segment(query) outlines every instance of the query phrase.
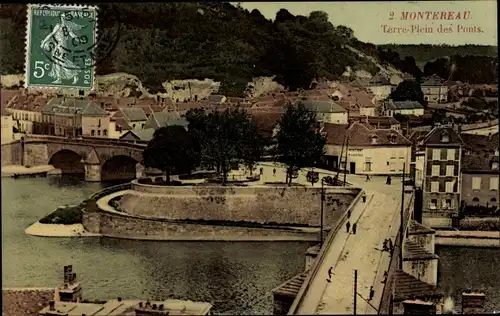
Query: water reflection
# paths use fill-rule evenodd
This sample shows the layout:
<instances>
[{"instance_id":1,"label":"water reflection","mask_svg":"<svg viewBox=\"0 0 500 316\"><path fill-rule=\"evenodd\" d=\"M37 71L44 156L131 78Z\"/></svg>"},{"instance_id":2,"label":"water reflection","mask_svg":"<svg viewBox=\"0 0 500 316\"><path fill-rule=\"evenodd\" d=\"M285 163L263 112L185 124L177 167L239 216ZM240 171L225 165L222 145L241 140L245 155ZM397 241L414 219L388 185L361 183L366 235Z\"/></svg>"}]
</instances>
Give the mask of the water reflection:
<instances>
[{"instance_id":1,"label":"water reflection","mask_svg":"<svg viewBox=\"0 0 500 316\"><path fill-rule=\"evenodd\" d=\"M103 299L112 296L128 298L175 298L206 301L214 303L214 313L239 314L272 314L272 298L269 290L302 271L304 263L304 252L310 243L292 242L265 243L255 242L161 242L122 240L106 238L41 238L24 235L24 229L60 205L78 203L99 189L116 183L101 184L84 182L75 177L64 176L59 178L14 179L2 178L2 229L3 245L2 250L3 286L14 287L35 287L58 286L62 281L62 265L72 264L78 277L83 283L84 297L88 299Z\"/></svg>"}]
</instances>

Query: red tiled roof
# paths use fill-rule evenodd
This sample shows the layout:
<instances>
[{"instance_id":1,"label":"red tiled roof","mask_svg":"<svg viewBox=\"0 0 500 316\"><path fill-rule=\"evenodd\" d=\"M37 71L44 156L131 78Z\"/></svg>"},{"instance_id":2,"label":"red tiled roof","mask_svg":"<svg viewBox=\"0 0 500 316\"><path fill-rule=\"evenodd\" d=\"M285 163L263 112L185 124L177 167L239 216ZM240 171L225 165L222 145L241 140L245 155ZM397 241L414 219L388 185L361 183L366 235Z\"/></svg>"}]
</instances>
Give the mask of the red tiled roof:
<instances>
[{"instance_id":1,"label":"red tiled roof","mask_svg":"<svg viewBox=\"0 0 500 316\"><path fill-rule=\"evenodd\" d=\"M346 130L347 125L343 124L342 125L326 123L324 125L323 131L327 134L326 139L326 143L332 145L342 145L344 138L347 132L350 146L380 146L389 145L394 146L411 145L410 141L397 131L389 129L371 129L359 123L355 122ZM372 143L372 138L376 137L376 143ZM394 137L394 142L390 141L392 136Z\"/></svg>"},{"instance_id":2,"label":"red tiled roof","mask_svg":"<svg viewBox=\"0 0 500 316\"><path fill-rule=\"evenodd\" d=\"M9 101L11 101L15 96L20 95L20 91L18 90L5 90L1 89L0 92L0 101L2 109L5 108Z\"/></svg>"},{"instance_id":3,"label":"red tiled roof","mask_svg":"<svg viewBox=\"0 0 500 316\"><path fill-rule=\"evenodd\" d=\"M396 125L401 124L394 117L388 116L360 116L362 117L351 118L350 121L356 121L360 123L363 123L372 125L375 127L389 127L393 125Z\"/></svg>"},{"instance_id":4,"label":"red tiled roof","mask_svg":"<svg viewBox=\"0 0 500 316\"><path fill-rule=\"evenodd\" d=\"M17 95L12 99L7 108L12 109L22 110L36 112L41 112L49 100L43 96L29 95Z\"/></svg>"},{"instance_id":5,"label":"red tiled roof","mask_svg":"<svg viewBox=\"0 0 500 316\"><path fill-rule=\"evenodd\" d=\"M124 130L129 130L133 128L129 125L129 124L125 118L121 117L115 117L112 119L116 122L116 126L120 127Z\"/></svg>"}]
</instances>

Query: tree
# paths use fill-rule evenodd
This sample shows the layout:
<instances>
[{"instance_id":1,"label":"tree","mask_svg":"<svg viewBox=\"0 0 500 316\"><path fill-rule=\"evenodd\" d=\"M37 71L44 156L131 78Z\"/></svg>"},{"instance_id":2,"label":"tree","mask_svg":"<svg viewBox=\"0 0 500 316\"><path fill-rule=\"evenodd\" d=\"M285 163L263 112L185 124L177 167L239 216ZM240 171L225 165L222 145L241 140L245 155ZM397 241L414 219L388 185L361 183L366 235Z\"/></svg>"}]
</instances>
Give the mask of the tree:
<instances>
[{"instance_id":1,"label":"tree","mask_svg":"<svg viewBox=\"0 0 500 316\"><path fill-rule=\"evenodd\" d=\"M276 148L276 160L287 165L287 176L286 183L291 184L292 174L294 170L313 165L320 160L324 153L325 138L318 130L318 124L315 113L305 107L302 103L294 104L289 103L279 121L279 129L276 136L277 145Z\"/></svg>"},{"instance_id":2,"label":"tree","mask_svg":"<svg viewBox=\"0 0 500 316\"><path fill-rule=\"evenodd\" d=\"M414 80L404 80L398 85L394 91L390 94L390 98L395 101L417 101L421 103L425 107L426 103L424 100L424 95L421 89L419 82Z\"/></svg>"},{"instance_id":3,"label":"tree","mask_svg":"<svg viewBox=\"0 0 500 316\"><path fill-rule=\"evenodd\" d=\"M166 173L166 182L170 184L170 176L174 173L188 173L192 171L196 164L196 157L191 136L183 126L173 126L163 127L155 131L153 139L149 142L147 148L143 151L144 166L158 169Z\"/></svg>"},{"instance_id":4,"label":"tree","mask_svg":"<svg viewBox=\"0 0 500 316\"><path fill-rule=\"evenodd\" d=\"M185 115L189 123L188 128L192 136L196 138L195 147L200 150L201 156L201 162L206 165L215 166L217 171L221 176L224 186L227 181L227 175L232 165L243 163L251 169L261 156L263 151L262 141L257 132L255 123L249 115L243 110L239 108L231 108L222 112L218 111L207 113L202 109L191 110Z\"/></svg>"}]
</instances>

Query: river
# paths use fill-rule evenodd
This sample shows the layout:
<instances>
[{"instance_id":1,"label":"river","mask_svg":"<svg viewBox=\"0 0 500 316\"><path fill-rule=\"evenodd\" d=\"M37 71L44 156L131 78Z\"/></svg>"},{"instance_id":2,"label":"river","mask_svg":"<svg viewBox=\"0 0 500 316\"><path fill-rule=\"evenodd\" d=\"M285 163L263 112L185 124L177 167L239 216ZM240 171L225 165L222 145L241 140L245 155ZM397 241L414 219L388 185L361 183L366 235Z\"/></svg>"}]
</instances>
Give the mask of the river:
<instances>
[{"instance_id":1,"label":"river","mask_svg":"<svg viewBox=\"0 0 500 316\"><path fill-rule=\"evenodd\" d=\"M24 235L24 229L59 206L66 204L76 204L101 188L103 184L84 182L75 178L65 176L61 178L14 179L2 178L2 264L3 287L54 287L62 284L62 267L71 263L83 287L84 299L130 298L153 299L175 298L211 302L214 314L271 314L273 308L270 290L302 271L304 264L304 252L311 243L301 242L167 242L137 241L90 237L74 238L43 238ZM496 250L440 247L438 251L440 258L440 287L448 292L456 294L468 286L479 288L480 283L486 286L488 306L500 311L500 299L498 290L500 261L493 254Z\"/></svg>"}]
</instances>

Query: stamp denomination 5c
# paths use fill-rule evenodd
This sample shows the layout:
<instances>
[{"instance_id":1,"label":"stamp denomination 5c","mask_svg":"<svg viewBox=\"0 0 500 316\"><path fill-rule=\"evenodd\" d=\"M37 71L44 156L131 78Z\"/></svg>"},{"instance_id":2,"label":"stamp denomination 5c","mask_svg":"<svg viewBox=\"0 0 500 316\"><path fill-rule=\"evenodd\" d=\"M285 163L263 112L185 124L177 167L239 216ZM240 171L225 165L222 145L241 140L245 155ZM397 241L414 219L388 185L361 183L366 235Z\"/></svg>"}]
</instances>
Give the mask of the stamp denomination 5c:
<instances>
[{"instance_id":1,"label":"stamp denomination 5c","mask_svg":"<svg viewBox=\"0 0 500 316\"><path fill-rule=\"evenodd\" d=\"M57 5L28 5L28 21L26 59L26 86L33 87L92 89L94 84L94 66L97 31L97 11L96 7Z\"/></svg>"}]
</instances>

